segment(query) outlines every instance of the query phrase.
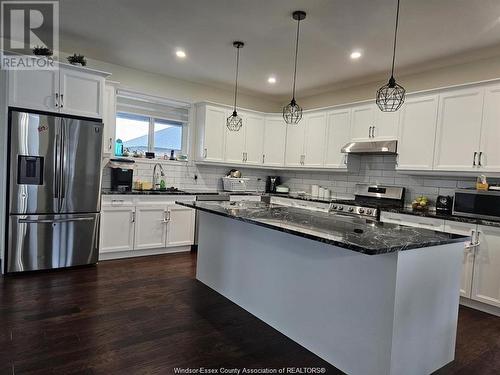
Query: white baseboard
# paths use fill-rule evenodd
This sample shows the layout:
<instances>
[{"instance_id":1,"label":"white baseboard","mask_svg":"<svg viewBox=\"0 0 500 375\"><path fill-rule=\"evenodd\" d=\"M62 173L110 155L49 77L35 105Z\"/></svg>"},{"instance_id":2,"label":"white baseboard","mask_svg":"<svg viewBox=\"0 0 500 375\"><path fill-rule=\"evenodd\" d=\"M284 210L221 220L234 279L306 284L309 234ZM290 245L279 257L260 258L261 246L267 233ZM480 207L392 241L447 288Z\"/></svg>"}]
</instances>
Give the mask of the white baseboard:
<instances>
[{"instance_id":1,"label":"white baseboard","mask_svg":"<svg viewBox=\"0 0 500 375\"><path fill-rule=\"evenodd\" d=\"M183 252L187 252L191 251L191 245L186 245L188 246L183 246L164 248L138 250L111 252L99 253L99 261L118 259L137 257L163 254Z\"/></svg>"},{"instance_id":2,"label":"white baseboard","mask_svg":"<svg viewBox=\"0 0 500 375\"><path fill-rule=\"evenodd\" d=\"M487 313L500 317L500 308L493 306L480 302L466 298L462 297L460 297L460 304L464 306L468 307Z\"/></svg>"}]
</instances>

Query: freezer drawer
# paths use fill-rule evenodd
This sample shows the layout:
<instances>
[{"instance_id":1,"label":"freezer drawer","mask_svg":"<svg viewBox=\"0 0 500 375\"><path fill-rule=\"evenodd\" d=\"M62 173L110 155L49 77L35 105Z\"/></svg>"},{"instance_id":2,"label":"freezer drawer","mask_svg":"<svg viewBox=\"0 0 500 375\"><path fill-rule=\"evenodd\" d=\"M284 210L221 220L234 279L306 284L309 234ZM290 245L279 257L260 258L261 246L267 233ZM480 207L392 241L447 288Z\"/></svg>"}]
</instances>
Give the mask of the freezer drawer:
<instances>
[{"instance_id":1,"label":"freezer drawer","mask_svg":"<svg viewBox=\"0 0 500 375\"><path fill-rule=\"evenodd\" d=\"M6 273L59 268L96 263L98 258L99 213L92 214L56 215L10 215L6 269Z\"/></svg>"}]
</instances>

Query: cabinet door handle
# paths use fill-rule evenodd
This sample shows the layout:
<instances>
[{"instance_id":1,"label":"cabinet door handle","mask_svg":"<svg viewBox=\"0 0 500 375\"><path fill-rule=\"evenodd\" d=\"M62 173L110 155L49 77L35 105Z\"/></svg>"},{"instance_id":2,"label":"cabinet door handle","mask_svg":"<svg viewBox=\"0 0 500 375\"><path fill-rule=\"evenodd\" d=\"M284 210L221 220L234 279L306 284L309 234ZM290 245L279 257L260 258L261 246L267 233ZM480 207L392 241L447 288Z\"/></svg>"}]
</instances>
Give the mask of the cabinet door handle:
<instances>
[{"instance_id":1,"label":"cabinet door handle","mask_svg":"<svg viewBox=\"0 0 500 375\"><path fill-rule=\"evenodd\" d=\"M371 138L371 132L372 126L370 126L369 129L369 138Z\"/></svg>"},{"instance_id":2,"label":"cabinet door handle","mask_svg":"<svg viewBox=\"0 0 500 375\"><path fill-rule=\"evenodd\" d=\"M376 137L375 136L374 134L375 130L375 126L372 126L372 138Z\"/></svg>"},{"instance_id":3,"label":"cabinet door handle","mask_svg":"<svg viewBox=\"0 0 500 375\"><path fill-rule=\"evenodd\" d=\"M262 157L262 164L266 163L265 162L265 154L263 154Z\"/></svg>"},{"instance_id":4,"label":"cabinet door handle","mask_svg":"<svg viewBox=\"0 0 500 375\"><path fill-rule=\"evenodd\" d=\"M63 108L64 104L64 96L62 93L60 96L60 108Z\"/></svg>"},{"instance_id":5,"label":"cabinet door handle","mask_svg":"<svg viewBox=\"0 0 500 375\"><path fill-rule=\"evenodd\" d=\"M478 166L482 166L482 156L483 152L479 152L478 161Z\"/></svg>"},{"instance_id":6,"label":"cabinet door handle","mask_svg":"<svg viewBox=\"0 0 500 375\"><path fill-rule=\"evenodd\" d=\"M207 148L204 148L204 152L203 157L206 158L207 158Z\"/></svg>"},{"instance_id":7,"label":"cabinet door handle","mask_svg":"<svg viewBox=\"0 0 500 375\"><path fill-rule=\"evenodd\" d=\"M135 223L136 218L136 214L134 210L132 213L132 218L131 222L134 223Z\"/></svg>"},{"instance_id":8,"label":"cabinet door handle","mask_svg":"<svg viewBox=\"0 0 500 375\"><path fill-rule=\"evenodd\" d=\"M346 153L344 156L344 164L347 165L348 156Z\"/></svg>"},{"instance_id":9,"label":"cabinet door handle","mask_svg":"<svg viewBox=\"0 0 500 375\"><path fill-rule=\"evenodd\" d=\"M113 139L111 136L109 139L109 144L108 149L110 150L112 149Z\"/></svg>"},{"instance_id":10,"label":"cabinet door handle","mask_svg":"<svg viewBox=\"0 0 500 375\"><path fill-rule=\"evenodd\" d=\"M55 93L55 108L58 108L59 106L59 101L58 103L59 99L59 94L57 93Z\"/></svg>"},{"instance_id":11,"label":"cabinet door handle","mask_svg":"<svg viewBox=\"0 0 500 375\"><path fill-rule=\"evenodd\" d=\"M474 152L473 159L473 166L476 166L476 158L478 153L476 152Z\"/></svg>"},{"instance_id":12,"label":"cabinet door handle","mask_svg":"<svg viewBox=\"0 0 500 375\"><path fill-rule=\"evenodd\" d=\"M168 223L170 220L170 211L164 211L164 216L163 223Z\"/></svg>"}]
</instances>

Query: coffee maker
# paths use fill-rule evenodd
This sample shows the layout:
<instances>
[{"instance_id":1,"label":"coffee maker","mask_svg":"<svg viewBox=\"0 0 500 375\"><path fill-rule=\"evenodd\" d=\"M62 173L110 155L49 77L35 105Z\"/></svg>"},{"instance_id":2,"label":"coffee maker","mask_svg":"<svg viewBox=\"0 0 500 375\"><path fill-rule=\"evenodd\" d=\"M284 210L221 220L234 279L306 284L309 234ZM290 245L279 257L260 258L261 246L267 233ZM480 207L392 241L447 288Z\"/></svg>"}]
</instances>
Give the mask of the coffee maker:
<instances>
[{"instance_id":1,"label":"coffee maker","mask_svg":"<svg viewBox=\"0 0 500 375\"><path fill-rule=\"evenodd\" d=\"M134 161L126 159L111 159L108 165L111 169L111 189L114 191L118 191L123 192L132 190L133 178Z\"/></svg>"},{"instance_id":2,"label":"coffee maker","mask_svg":"<svg viewBox=\"0 0 500 375\"><path fill-rule=\"evenodd\" d=\"M281 184L280 177L278 176L267 176L266 183L266 192L269 193L276 193L276 190L277 186Z\"/></svg>"}]
</instances>

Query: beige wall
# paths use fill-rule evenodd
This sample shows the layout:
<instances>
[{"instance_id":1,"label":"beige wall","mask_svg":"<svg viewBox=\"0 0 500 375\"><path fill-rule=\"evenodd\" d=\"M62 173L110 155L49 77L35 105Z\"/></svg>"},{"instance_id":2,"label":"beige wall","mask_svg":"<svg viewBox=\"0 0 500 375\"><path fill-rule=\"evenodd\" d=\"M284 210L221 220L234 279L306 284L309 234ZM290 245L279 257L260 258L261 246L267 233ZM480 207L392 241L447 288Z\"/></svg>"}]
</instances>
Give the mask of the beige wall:
<instances>
[{"instance_id":1,"label":"beige wall","mask_svg":"<svg viewBox=\"0 0 500 375\"><path fill-rule=\"evenodd\" d=\"M398 82L406 88L407 92L411 92L478 81L500 78L500 56L497 56L473 62L439 68L415 74L397 76ZM377 81L366 84L353 86L341 89L336 89L319 94L306 97L300 98L300 104L306 109L317 108L370 99L374 99L376 90L387 81Z\"/></svg>"},{"instance_id":2,"label":"beige wall","mask_svg":"<svg viewBox=\"0 0 500 375\"><path fill-rule=\"evenodd\" d=\"M208 101L224 104L232 105L234 98L234 92L230 90L226 90L170 77L129 68L92 59L88 59L88 67L112 73L111 80L120 82L121 86L141 92L166 98L191 102ZM268 98L239 94L238 97L238 106L250 109L267 112L275 112L280 110L280 105L279 100L273 101ZM60 61L66 61L62 57Z\"/></svg>"}]
</instances>

